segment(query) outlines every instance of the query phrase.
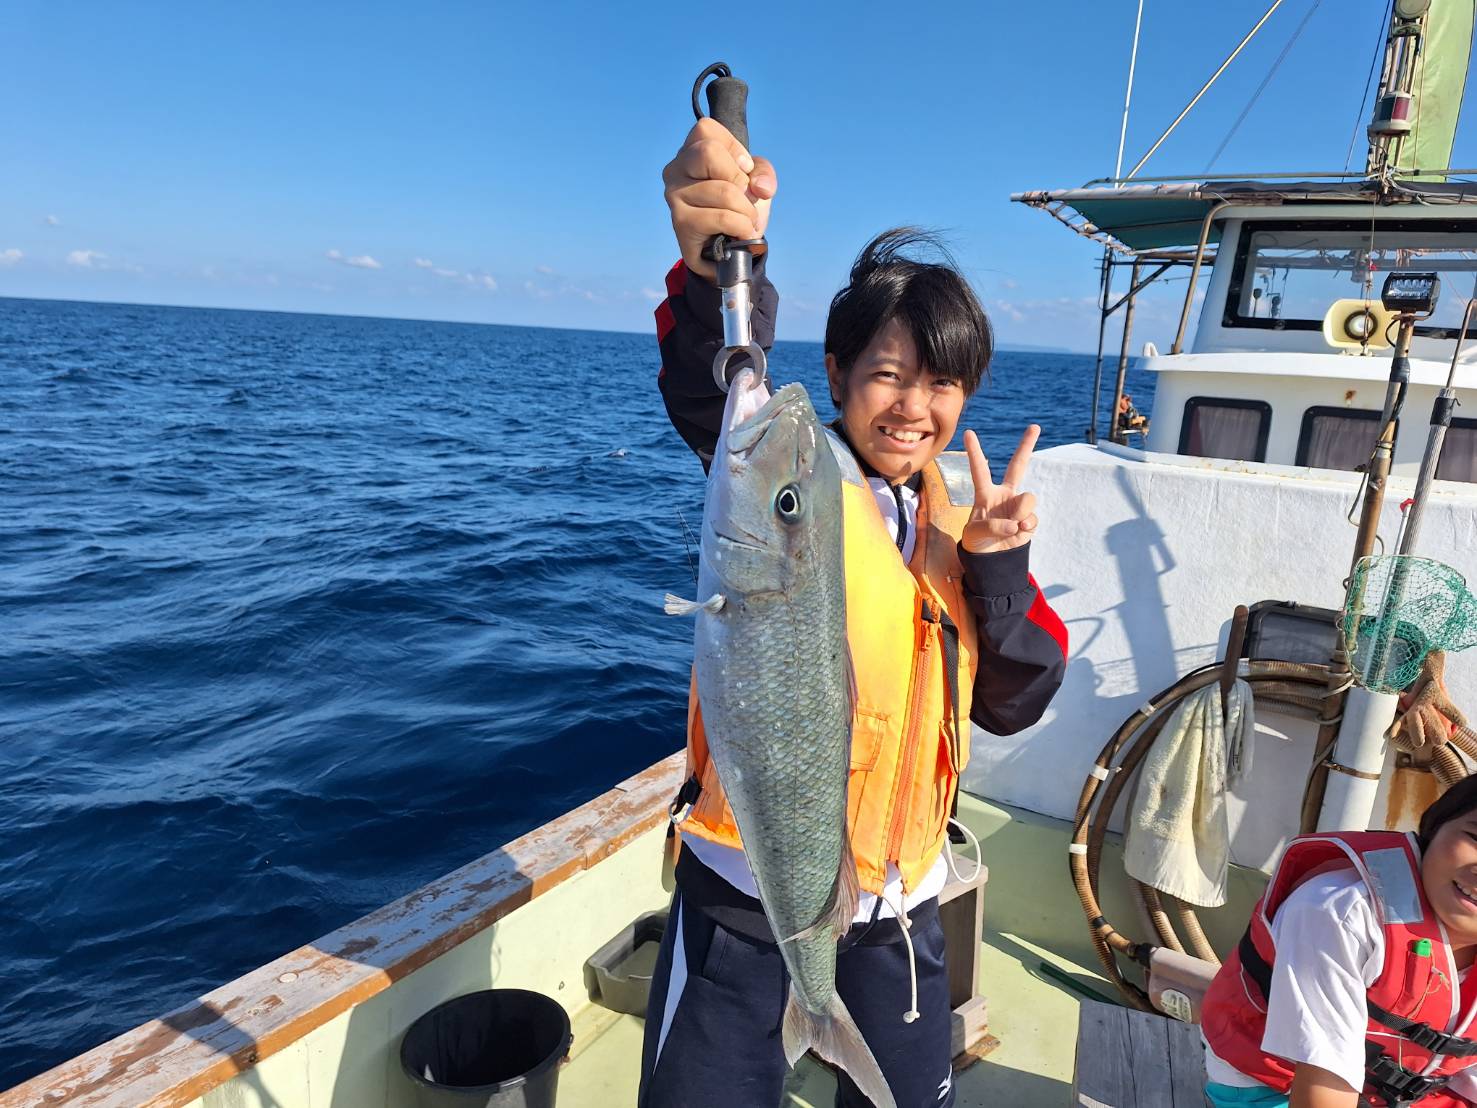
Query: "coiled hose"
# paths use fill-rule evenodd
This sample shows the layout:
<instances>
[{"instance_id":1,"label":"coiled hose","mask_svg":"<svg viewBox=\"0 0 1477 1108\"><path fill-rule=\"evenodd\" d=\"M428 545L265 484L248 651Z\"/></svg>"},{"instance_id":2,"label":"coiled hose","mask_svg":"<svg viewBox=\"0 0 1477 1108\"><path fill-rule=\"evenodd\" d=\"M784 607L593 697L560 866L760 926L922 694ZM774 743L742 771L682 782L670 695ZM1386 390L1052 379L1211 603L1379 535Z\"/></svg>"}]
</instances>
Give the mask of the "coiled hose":
<instances>
[{"instance_id":1,"label":"coiled hose","mask_svg":"<svg viewBox=\"0 0 1477 1108\"><path fill-rule=\"evenodd\" d=\"M1133 1007L1154 1012L1146 990L1126 977L1117 959L1121 954L1148 969L1150 952L1157 944L1219 964L1192 908L1174 900L1166 910L1161 893L1134 881L1134 885L1157 938L1157 943L1136 942L1121 933L1103 914L1098 899L1098 869L1108 826L1124 787L1158 737L1173 708L1186 696L1226 677L1226 662L1215 662L1183 676L1125 720L1099 754L1085 782L1075 812L1073 837L1068 851L1072 877L1092 938L1093 946L1107 974ZM1285 711L1326 721L1324 703L1348 687L1332 679L1328 665L1261 660L1238 663L1235 673L1250 684L1257 702L1277 705ZM1178 935L1181 930L1189 941L1189 951Z\"/></svg>"}]
</instances>

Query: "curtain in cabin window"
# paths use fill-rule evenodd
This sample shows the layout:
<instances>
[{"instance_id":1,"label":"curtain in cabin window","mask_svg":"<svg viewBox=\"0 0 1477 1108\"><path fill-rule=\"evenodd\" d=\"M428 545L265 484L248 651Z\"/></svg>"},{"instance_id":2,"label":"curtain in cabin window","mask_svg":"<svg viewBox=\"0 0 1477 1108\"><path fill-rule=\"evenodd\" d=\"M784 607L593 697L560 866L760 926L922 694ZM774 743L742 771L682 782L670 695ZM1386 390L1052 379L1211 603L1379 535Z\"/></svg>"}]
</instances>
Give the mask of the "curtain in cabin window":
<instances>
[{"instance_id":1,"label":"curtain in cabin window","mask_svg":"<svg viewBox=\"0 0 1477 1108\"><path fill-rule=\"evenodd\" d=\"M1451 426L1447 431L1435 475L1437 479L1458 481L1477 482L1477 427L1467 427Z\"/></svg>"},{"instance_id":2,"label":"curtain in cabin window","mask_svg":"<svg viewBox=\"0 0 1477 1108\"><path fill-rule=\"evenodd\" d=\"M1331 415L1316 415L1310 421L1301 464L1317 468L1353 471L1368 461L1378 437L1379 427L1377 419L1359 418Z\"/></svg>"},{"instance_id":3,"label":"curtain in cabin window","mask_svg":"<svg viewBox=\"0 0 1477 1108\"><path fill-rule=\"evenodd\" d=\"M1195 456L1237 460L1260 461L1258 449L1264 413L1257 409L1241 407L1220 407L1197 403L1190 413L1191 424L1185 453Z\"/></svg>"}]
</instances>

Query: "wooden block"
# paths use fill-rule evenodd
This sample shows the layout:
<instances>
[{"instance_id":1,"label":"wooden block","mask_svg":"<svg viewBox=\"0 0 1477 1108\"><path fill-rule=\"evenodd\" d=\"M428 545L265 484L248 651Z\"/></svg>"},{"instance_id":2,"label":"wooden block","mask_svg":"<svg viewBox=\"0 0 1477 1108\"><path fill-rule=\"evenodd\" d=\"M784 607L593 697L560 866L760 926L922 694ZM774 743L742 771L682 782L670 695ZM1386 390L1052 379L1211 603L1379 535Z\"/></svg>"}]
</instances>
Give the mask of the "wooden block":
<instances>
[{"instance_id":1,"label":"wooden block","mask_svg":"<svg viewBox=\"0 0 1477 1108\"><path fill-rule=\"evenodd\" d=\"M950 1007L957 1009L976 995L979 973L984 913L984 888L988 878L988 871L983 865L970 882L956 880L951 870L949 879L940 895L940 922L945 941ZM973 863L967 859L956 859L956 868L968 873Z\"/></svg>"},{"instance_id":2,"label":"wooden block","mask_svg":"<svg viewBox=\"0 0 1477 1108\"><path fill-rule=\"evenodd\" d=\"M981 1039L987 1037L988 1027L988 1001L982 996L972 998L964 1004L955 1008L951 1015L951 1038L952 1054L956 1057L965 1053L977 1045Z\"/></svg>"},{"instance_id":3,"label":"wooden block","mask_svg":"<svg viewBox=\"0 0 1477 1108\"><path fill-rule=\"evenodd\" d=\"M1081 1003L1072 1103L1079 1108L1197 1108L1204 1104L1204 1061L1198 1030L1193 1026L1152 1014L1088 1000Z\"/></svg>"}]
</instances>

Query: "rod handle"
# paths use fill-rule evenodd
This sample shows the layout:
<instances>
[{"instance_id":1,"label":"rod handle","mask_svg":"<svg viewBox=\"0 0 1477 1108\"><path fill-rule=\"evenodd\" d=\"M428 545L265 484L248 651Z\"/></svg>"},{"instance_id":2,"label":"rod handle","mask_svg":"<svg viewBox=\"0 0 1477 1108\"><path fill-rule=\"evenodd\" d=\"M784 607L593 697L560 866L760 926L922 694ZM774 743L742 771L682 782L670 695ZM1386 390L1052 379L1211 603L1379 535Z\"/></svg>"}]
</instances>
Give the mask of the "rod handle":
<instances>
[{"instance_id":1,"label":"rod handle","mask_svg":"<svg viewBox=\"0 0 1477 1108\"><path fill-rule=\"evenodd\" d=\"M709 77L715 77L707 86L708 115L722 125L748 150L749 136L747 121L747 105L748 85L734 75L726 63L719 61L705 68L697 77L692 90L692 105L695 117L702 118L704 114L699 104L698 94Z\"/></svg>"}]
</instances>

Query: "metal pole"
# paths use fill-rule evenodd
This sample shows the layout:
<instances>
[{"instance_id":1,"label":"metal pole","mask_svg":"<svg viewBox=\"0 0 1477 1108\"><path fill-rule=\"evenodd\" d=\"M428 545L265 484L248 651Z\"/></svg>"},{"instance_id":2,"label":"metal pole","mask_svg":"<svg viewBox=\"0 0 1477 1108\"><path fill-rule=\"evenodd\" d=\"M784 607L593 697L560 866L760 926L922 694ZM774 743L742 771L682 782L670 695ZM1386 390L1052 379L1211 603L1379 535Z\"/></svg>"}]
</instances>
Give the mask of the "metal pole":
<instances>
[{"instance_id":1,"label":"metal pole","mask_svg":"<svg viewBox=\"0 0 1477 1108\"><path fill-rule=\"evenodd\" d=\"M1116 378L1114 399L1111 411L1110 441L1121 444L1127 436L1121 436L1120 411L1124 391L1129 355L1130 338L1136 299L1131 292L1126 304L1121 344ZM1137 287L1141 264L1135 261L1131 273L1131 289Z\"/></svg>"},{"instance_id":2,"label":"metal pole","mask_svg":"<svg viewBox=\"0 0 1477 1108\"><path fill-rule=\"evenodd\" d=\"M1281 4L1284 0L1274 0L1262 18L1247 34L1234 50L1153 145L1128 174L1128 179L1132 178L1177 127L1230 64L1234 60Z\"/></svg>"},{"instance_id":3,"label":"metal pole","mask_svg":"<svg viewBox=\"0 0 1477 1108\"><path fill-rule=\"evenodd\" d=\"M1231 202L1222 202L1215 205L1206 215L1203 221L1201 233L1197 247L1175 340L1169 353L1178 355L1181 351L1194 297L1196 286L1209 236L1214 219L1224 209L1231 206Z\"/></svg>"},{"instance_id":4,"label":"metal pole","mask_svg":"<svg viewBox=\"0 0 1477 1108\"><path fill-rule=\"evenodd\" d=\"M1120 177L1127 129L1136 62L1136 58L1139 42L1144 0L1139 0L1127 82L1120 137L1114 176L1115 180Z\"/></svg>"},{"instance_id":5,"label":"metal pole","mask_svg":"<svg viewBox=\"0 0 1477 1108\"><path fill-rule=\"evenodd\" d=\"M1477 298L1469 299L1457 340L1447 381L1433 405L1429 437L1418 478L1412 504L1407 515L1404 534L1397 553L1408 554L1414 552L1422 521L1424 508L1440 457L1455 402L1454 380L1462 347L1467 335Z\"/></svg>"},{"instance_id":6,"label":"metal pole","mask_svg":"<svg viewBox=\"0 0 1477 1108\"><path fill-rule=\"evenodd\" d=\"M1107 307L1110 290L1112 268L1109 259L1109 252L1105 249L1102 261L1102 270L1100 304L1100 324L1092 396L1092 407L1090 421L1086 436L1088 444L1096 444L1097 440L1098 408L1101 386L1105 331L1108 316Z\"/></svg>"}]
</instances>

